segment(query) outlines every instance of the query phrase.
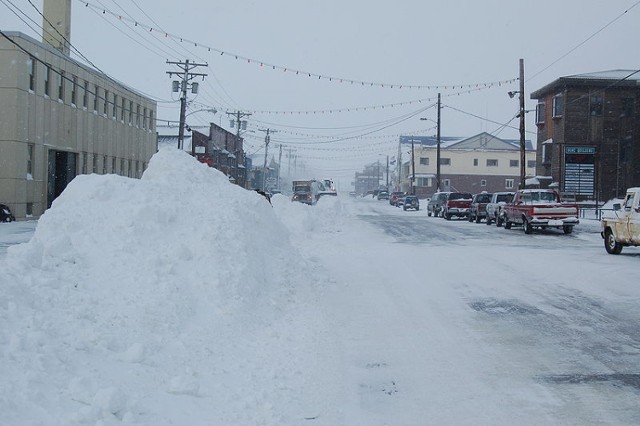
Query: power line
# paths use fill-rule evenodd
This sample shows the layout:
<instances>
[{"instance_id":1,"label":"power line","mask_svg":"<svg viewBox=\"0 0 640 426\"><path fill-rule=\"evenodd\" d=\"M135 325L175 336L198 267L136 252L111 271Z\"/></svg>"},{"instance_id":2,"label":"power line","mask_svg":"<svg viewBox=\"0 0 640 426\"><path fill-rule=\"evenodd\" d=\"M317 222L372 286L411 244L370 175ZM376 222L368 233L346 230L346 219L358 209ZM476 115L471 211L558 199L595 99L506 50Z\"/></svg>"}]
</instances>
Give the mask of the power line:
<instances>
[{"instance_id":1,"label":"power line","mask_svg":"<svg viewBox=\"0 0 640 426\"><path fill-rule=\"evenodd\" d=\"M547 66L534 74L526 80L528 81L533 79L569 55L585 44L601 32L620 19L632 9L640 4L640 0L624 11L588 37L584 40L571 49L566 53L562 55Z\"/></svg>"},{"instance_id":2,"label":"power line","mask_svg":"<svg viewBox=\"0 0 640 426\"><path fill-rule=\"evenodd\" d=\"M509 84L517 81L517 78L487 82L442 85L442 84L423 85L388 83L383 83L345 78L321 74L314 72L305 71L252 58L234 53L169 33L158 28L152 27L143 23L131 20L109 10L105 7L99 7L84 0L77 0L84 5L102 13L104 15L108 14L116 18L120 21L129 21L134 23L136 27L139 27L150 33L154 31L159 32L167 38L171 38L182 43L186 43L198 48L206 49L210 52L212 51L224 56L233 58L245 61L249 64L254 64L263 68L269 68L273 70L279 70L291 75L306 76L320 80L341 83L358 85L364 87L375 87L397 89L457 90L455 88L476 88L483 85L496 85Z\"/></svg>"}]
</instances>

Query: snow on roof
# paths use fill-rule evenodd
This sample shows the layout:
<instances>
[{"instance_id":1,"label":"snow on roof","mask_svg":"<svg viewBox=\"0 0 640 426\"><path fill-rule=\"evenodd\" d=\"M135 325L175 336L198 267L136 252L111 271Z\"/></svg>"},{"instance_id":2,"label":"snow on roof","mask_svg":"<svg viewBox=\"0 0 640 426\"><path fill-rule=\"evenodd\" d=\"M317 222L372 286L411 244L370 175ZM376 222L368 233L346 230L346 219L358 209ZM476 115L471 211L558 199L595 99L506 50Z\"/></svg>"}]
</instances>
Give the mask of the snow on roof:
<instances>
[{"instance_id":1,"label":"snow on roof","mask_svg":"<svg viewBox=\"0 0 640 426\"><path fill-rule=\"evenodd\" d=\"M563 78L568 79L588 79L611 80L634 80L640 82L640 72L637 70L626 70L619 69L615 70L612 70L588 73L572 75L563 77Z\"/></svg>"}]
</instances>

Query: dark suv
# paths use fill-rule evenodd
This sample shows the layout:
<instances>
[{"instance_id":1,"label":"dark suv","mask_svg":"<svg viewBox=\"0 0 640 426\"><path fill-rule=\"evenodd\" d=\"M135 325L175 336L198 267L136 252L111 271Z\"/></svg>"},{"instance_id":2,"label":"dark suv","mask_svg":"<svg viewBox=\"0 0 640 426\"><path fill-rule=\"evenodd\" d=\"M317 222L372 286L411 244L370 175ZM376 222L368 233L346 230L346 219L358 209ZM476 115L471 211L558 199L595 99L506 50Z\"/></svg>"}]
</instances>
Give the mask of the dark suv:
<instances>
[{"instance_id":1,"label":"dark suv","mask_svg":"<svg viewBox=\"0 0 640 426\"><path fill-rule=\"evenodd\" d=\"M443 208L447 196L450 192L436 192L429 201L427 205L427 216L442 216Z\"/></svg>"},{"instance_id":2,"label":"dark suv","mask_svg":"<svg viewBox=\"0 0 640 426\"><path fill-rule=\"evenodd\" d=\"M480 223L483 218L487 217L486 208L487 204L491 202L492 194L487 192L483 192L473 196L469 210L468 220L471 222L475 221L476 223Z\"/></svg>"},{"instance_id":3,"label":"dark suv","mask_svg":"<svg viewBox=\"0 0 640 426\"><path fill-rule=\"evenodd\" d=\"M473 196L469 193L452 192L447 194L446 200L443 206L442 217L450 221L453 216L460 218L465 218L468 216L471 203Z\"/></svg>"},{"instance_id":4,"label":"dark suv","mask_svg":"<svg viewBox=\"0 0 640 426\"><path fill-rule=\"evenodd\" d=\"M417 211L419 210L419 200L417 196L413 195L409 195L405 197L402 203L403 209L405 211L409 209L413 209Z\"/></svg>"}]
</instances>

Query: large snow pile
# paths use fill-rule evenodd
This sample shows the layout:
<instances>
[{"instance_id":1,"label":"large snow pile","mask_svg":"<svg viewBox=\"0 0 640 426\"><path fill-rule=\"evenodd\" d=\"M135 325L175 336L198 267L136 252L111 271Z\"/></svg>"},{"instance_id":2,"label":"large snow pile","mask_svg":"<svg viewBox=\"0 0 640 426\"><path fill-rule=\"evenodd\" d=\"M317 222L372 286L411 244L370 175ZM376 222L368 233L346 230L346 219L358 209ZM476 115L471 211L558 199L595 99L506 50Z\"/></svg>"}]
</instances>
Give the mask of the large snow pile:
<instances>
[{"instance_id":1,"label":"large snow pile","mask_svg":"<svg viewBox=\"0 0 640 426\"><path fill-rule=\"evenodd\" d=\"M322 374L321 369L307 371L318 362L314 329L321 322L305 295L314 278L296 279L297 271L304 269L303 262L289 240L289 232L268 202L259 194L231 185L222 173L198 163L182 151L167 148L154 155L141 181L112 175L78 175L39 221L32 241L9 249L5 265L0 265L0 378L0 423L5 424L221 424L296 424L305 417L311 396L299 393Z\"/></svg>"}]
</instances>

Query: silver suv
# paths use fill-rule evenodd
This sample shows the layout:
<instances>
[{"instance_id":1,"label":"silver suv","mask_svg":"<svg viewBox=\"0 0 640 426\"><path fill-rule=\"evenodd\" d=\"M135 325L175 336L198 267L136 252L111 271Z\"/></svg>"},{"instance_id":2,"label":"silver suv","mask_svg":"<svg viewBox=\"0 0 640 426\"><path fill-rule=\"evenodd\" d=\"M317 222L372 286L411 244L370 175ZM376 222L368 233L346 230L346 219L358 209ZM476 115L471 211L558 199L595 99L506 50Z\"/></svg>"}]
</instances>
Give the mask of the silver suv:
<instances>
[{"instance_id":1,"label":"silver suv","mask_svg":"<svg viewBox=\"0 0 640 426\"><path fill-rule=\"evenodd\" d=\"M451 192L436 192L429 201L427 205L427 215L429 216L442 217L443 211L443 206L447 199L447 195Z\"/></svg>"}]
</instances>

